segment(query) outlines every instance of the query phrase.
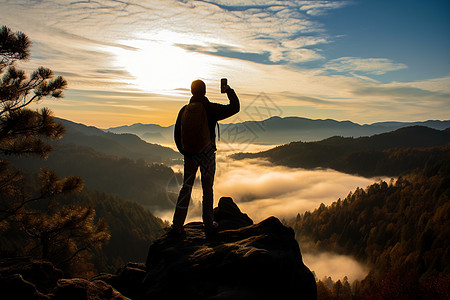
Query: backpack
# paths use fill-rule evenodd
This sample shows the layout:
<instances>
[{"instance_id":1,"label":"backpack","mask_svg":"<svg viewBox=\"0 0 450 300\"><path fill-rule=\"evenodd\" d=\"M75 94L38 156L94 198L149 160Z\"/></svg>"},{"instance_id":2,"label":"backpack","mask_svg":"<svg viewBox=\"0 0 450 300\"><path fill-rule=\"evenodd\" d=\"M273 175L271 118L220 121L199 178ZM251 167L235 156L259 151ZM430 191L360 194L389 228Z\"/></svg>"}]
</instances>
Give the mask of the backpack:
<instances>
[{"instance_id":1,"label":"backpack","mask_svg":"<svg viewBox=\"0 0 450 300\"><path fill-rule=\"evenodd\" d=\"M202 103L198 102L193 102L188 104L185 108L183 113L181 117L181 144L183 149L186 153L193 154L197 154L202 152L208 148L212 143L208 124L208 120L205 107Z\"/></svg>"}]
</instances>

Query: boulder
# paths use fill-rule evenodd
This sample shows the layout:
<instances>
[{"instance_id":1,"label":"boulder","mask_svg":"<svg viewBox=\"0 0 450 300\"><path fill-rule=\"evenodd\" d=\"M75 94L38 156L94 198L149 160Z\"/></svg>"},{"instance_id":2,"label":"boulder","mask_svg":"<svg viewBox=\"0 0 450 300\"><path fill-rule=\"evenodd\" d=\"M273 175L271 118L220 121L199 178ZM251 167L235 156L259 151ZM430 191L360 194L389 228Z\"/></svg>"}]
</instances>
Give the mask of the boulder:
<instances>
[{"instance_id":1,"label":"boulder","mask_svg":"<svg viewBox=\"0 0 450 300\"><path fill-rule=\"evenodd\" d=\"M115 275L109 274L100 274L92 278L91 280L102 280L115 288L119 292L123 295L132 299L136 298L139 294L141 282L142 282L146 274L146 266L142 263L135 263L129 262L123 267L118 270Z\"/></svg>"},{"instance_id":2,"label":"boulder","mask_svg":"<svg viewBox=\"0 0 450 300\"><path fill-rule=\"evenodd\" d=\"M49 300L49 297L39 292L34 284L26 280L19 274L14 274L3 277L2 275L0 278L0 283L1 299L9 300L16 299L39 300Z\"/></svg>"},{"instance_id":3,"label":"boulder","mask_svg":"<svg viewBox=\"0 0 450 300\"><path fill-rule=\"evenodd\" d=\"M62 279L64 273L55 267L51 262L24 257L0 259L0 299L11 300L19 299L40 300L122 300L127 299L105 282L100 280L94 280L90 281L80 278ZM143 281L141 278L138 282Z\"/></svg>"},{"instance_id":4,"label":"boulder","mask_svg":"<svg viewBox=\"0 0 450 300\"><path fill-rule=\"evenodd\" d=\"M63 272L59 269L58 269L49 261L33 259L28 257L19 257L17 258L6 258L0 260L0 276L1 278L16 274L20 274L24 281L33 283L37 290L45 294L49 292L55 285L57 281L63 277Z\"/></svg>"},{"instance_id":5,"label":"boulder","mask_svg":"<svg viewBox=\"0 0 450 300\"><path fill-rule=\"evenodd\" d=\"M249 218L247 214L241 212L239 208L230 197L222 197L219 199L218 206L214 210L214 219L218 222L219 226L219 230L235 229L251 225L253 224L253 219Z\"/></svg>"}]
</instances>

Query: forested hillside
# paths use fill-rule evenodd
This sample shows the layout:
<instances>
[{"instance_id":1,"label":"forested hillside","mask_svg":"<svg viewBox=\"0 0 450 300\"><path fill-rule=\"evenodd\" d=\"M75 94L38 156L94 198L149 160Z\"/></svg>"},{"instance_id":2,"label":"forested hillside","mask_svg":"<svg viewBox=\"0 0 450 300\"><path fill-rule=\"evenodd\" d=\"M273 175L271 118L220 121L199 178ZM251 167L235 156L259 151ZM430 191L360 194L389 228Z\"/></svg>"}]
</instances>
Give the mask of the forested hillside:
<instances>
[{"instance_id":1,"label":"forested hillside","mask_svg":"<svg viewBox=\"0 0 450 300\"><path fill-rule=\"evenodd\" d=\"M101 192L88 189L84 189L81 193L60 199L64 203L76 203L91 206L95 209L97 218L102 218L107 222L111 237L109 241L102 249L102 251L96 252L92 260L95 266L95 270L99 272L113 272L128 262L140 262L145 261L148 249L152 241L159 237L168 225L150 212L135 202L124 200L119 197Z\"/></svg>"},{"instance_id":2,"label":"forested hillside","mask_svg":"<svg viewBox=\"0 0 450 300\"><path fill-rule=\"evenodd\" d=\"M295 142L258 153L239 153L231 156L236 159L260 157L268 158L273 163L290 167L297 167L310 169L317 168L328 168L347 173L370 177L375 176L397 176L411 171L415 169L423 169L426 165L439 160L448 155L449 146L444 146L450 143L450 133L448 129L442 131L420 126L415 126L399 129L392 132L376 135L369 137L353 138L333 137L317 142Z\"/></svg>"},{"instance_id":3,"label":"forested hillside","mask_svg":"<svg viewBox=\"0 0 450 300\"><path fill-rule=\"evenodd\" d=\"M128 200L134 201L149 208L156 208L161 209L168 208L172 208L173 204L167 199L167 186L172 180L174 176L181 176L174 173L172 169L163 164L149 164L143 159L137 160L121 157L117 157L109 155L93 150L92 148L66 144L57 144L53 152L49 156L45 161L37 157L8 157L9 161L14 165L30 172L37 173L41 167L45 166L55 171L61 176L77 175L83 178L86 187L97 190L117 195Z\"/></svg>"},{"instance_id":4,"label":"forested hillside","mask_svg":"<svg viewBox=\"0 0 450 300\"><path fill-rule=\"evenodd\" d=\"M350 255L369 265L372 270L355 293L359 295L369 295L375 299L383 299L387 296L403 299L445 299L450 287L450 245L448 241L450 234L450 159L448 148L446 158L434 164L428 164L422 171L403 176L392 182L378 182L364 189L359 188L342 200L341 199L329 206L322 205L316 210L299 215L293 225L298 240L304 245L312 245L314 251L330 251ZM325 284L317 285L323 289Z\"/></svg>"},{"instance_id":5,"label":"forested hillside","mask_svg":"<svg viewBox=\"0 0 450 300\"><path fill-rule=\"evenodd\" d=\"M145 260L149 246L153 240L160 236L167 224L137 203L112 195L86 188L79 193L55 199L60 205L80 205L84 207L92 207L95 211L96 219L105 219L111 237L101 250L90 249L91 253L86 256L82 256L74 263L65 268L66 272L83 276L91 276L99 272L113 272L130 260L138 262ZM6 229L4 227L0 239L0 257L10 257L27 255L30 250L30 239L25 233L12 225ZM37 210L46 210L49 202L42 201L33 204L33 208ZM34 175L29 175L29 183L37 182Z\"/></svg>"}]
</instances>

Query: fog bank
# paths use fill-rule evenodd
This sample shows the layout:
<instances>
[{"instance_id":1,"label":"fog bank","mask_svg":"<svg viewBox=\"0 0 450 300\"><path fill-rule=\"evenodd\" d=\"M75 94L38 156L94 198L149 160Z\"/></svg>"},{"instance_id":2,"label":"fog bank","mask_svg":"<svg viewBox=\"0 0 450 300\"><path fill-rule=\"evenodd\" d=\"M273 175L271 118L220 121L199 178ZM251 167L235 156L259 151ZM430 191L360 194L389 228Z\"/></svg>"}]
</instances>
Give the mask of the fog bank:
<instances>
[{"instance_id":1,"label":"fog bank","mask_svg":"<svg viewBox=\"0 0 450 300\"><path fill-rule=\"evenodd\" d=\"M271 216L288 219L295 217L299 213L315 209L322 203L328 205L340 198L344 198L358 187L365 187L380 179L359 177L327 169L308 170L297 168L291 168L274 165L263 159L254 159L236 160L230 159L227 155L239 149L229 147L217 152L217 165L214 188L214 206L217 206L218 200L223 196L232 197L242 211L246 213L257 223ZM331 276L335 281L347 276L350 282L356 279L362 279L367 273L367 268L350 257L331 253L313 253L303 252L304 263L315 273L318 279L323 279L324 276ZM200 182L200 172L197 173L198 179L195 184L186 222L201 221L201 204L202 194ZM155 215L171 222L174 210L154 211ZM179 188L168 189L169 198L174 202L178 194ZM173 166L174 171L182 173L182 166ZM260 146L251 146L252 151L258 150ZM271 146L262 146L266 148Z\"/></svg>"},{"instance_id":2,"label":"fog bank","mask_svg":"<svg viewBox=\"0 0 450 300\"><path fill-rule=\"evenodd\" d=\"M302 251L303 261L308 268L315 273L318 280L330 276L334 281L341 280L347 275L348 280L351 284L354 280L362 280L367 274L369 270L367 267L361 264L349 256L341 255L329 252L324 252L315 254Z\"/></svg>"},{"instance_id":3,"label":"fog bank","mask_svg":"<svg viewBox=\"0 0 450 300\"><path fill-rule=\"evenodd\" d=\"M328 205L340 198L344 198L358 187L364 188L380 178L367 178L351 175L328 169L305 170L305 169L276 166L264 159L255 159L233 160L226 155L240 149L228 147L223 147L217 153L217 163L214 187L214 206L216 206L220 197L227 196L232 197L242 211L247 213L256 223L270 216L275 216L279 218L291 218L308 210L312 211L322 203ZM188 214L187 222L201 220L201 204L202 194L200 180L200 172L198 171L192 194L192 198ZM174 207L179 187L168 187L167 191ZM155 214L164 219L171 221L173 210L167 211L155 211ZM172 166L175 172L182 172L184 168L180 165ZM253 145L252 150L270 147Z\"/></svg>"}]
</instances>

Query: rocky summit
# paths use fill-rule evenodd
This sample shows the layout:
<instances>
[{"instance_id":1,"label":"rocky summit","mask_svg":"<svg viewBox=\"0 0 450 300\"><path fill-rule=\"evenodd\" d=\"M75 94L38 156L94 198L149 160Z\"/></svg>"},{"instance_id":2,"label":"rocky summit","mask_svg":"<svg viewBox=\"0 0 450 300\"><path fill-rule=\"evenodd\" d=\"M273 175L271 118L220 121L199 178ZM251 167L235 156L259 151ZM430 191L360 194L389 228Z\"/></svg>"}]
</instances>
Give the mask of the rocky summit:
<instances>
[{"instance_id":1,"label":"rocky summit","mask_svg":"<svg viewBox=\"0 0 450 300\"><path fill-rule=\"evenodd\" d=\"M14 261L0 266L0 285L6 295L29 293L31 299L128 299L142 300L165 299L247 299L317 299L315 279L310 270L303 264L300 250L292 229L285 226L274 216L256 224L245 214L241 212L231 198L226 197L220 199L218 206L214 211L215 218L219 223L218 233L206 236L202 222L193 222L185 225L184 232L177 234L168 232L153 242L150 246L146 263L129 263L114 274L100 274L89 280L77 278L63 279L59 271L39 261L39 272L44 273L39 276L31 276L20 271L32 269L33 262L28 261L29 266L25 268L23 263L16 262L17 270ZM11 282L18 282L14 286Z\"/></svg>"}]
</instances>

